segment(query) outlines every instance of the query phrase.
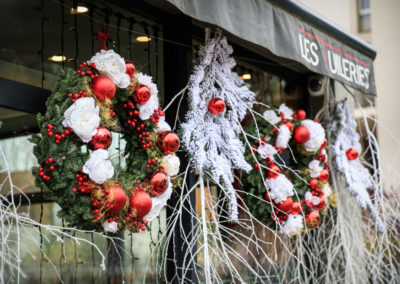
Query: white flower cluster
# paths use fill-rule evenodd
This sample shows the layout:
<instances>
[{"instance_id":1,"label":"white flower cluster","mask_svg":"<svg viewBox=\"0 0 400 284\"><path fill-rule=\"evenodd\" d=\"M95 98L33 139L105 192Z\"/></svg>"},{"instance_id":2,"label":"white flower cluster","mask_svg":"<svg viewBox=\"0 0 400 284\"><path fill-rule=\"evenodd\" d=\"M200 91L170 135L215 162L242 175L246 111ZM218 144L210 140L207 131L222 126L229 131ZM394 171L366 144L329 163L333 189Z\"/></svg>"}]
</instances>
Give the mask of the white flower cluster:
<instances>
[{"instance_id":1,"label":"white flower cluster","mask_svg":"<svg viewBox=\"0 0 400 284\"><path fill-rule=\"evenodd\" d=\"M303 228L304 227L303 222L303 216L299 214L297 215L295 215L289 214L287 219L283 224L281 228L281 233L283 233L289 236L291 236L295 235L300 232Z\"/></svg>"},{"instance_id":2,"label":"white flower cluster","mask_svg":"<svg viewBox=\"0 0 400 284\"><path fill-rule=\"evenodd\" d=\"M293 111L288 107L284 104L281 104L278 111L280 115L282 113L284 118L287 120L291 120L292 119Z\"/></svg>"},{"instance_id":3,"label":"white flower cluster","mask_svg":"<svg viewBox=\"0 0 400 284\"><path fill-rule=\"evenodd\" d=\"M309 119L306 119L301 122L302 126L306 127L309 131L310 134L309 139L305 144L304 142L304 147L307 152L311 152L313 153L319 150L323 143L325 138L325 132L323 128L320 124Z\"/></svg>"},{"instance_id":4,"label":"white flower cluster","mask_svg":"<svg viewBox=\"0 0 400 284\"><path fill-rule=\"evenodd\" d=\"M266 179L266 186L268 190L268 194L270 198L274 200L274 202L278 203L278 204L282 202L287 199L287 197L291 196L294 194L293 185L289 179L287 179L285 175L281 174L280 174L275 178L270 178Z\"/></svg>"},{"instance_id":5,"label":"white flower cluster","mask_svg":"<svg viewBox=\"0 0 400 284\"><path fill-rule=\"evenodd\" d=\"M126 65L124 59L120 55L116 53L112 50L102 50L96 53L89 61L88 63L95 63L96 67L100 74L107 77L113 81L115 85L121 88L127 88L130 83L130 79L128 74L126 74Z\"/></svg>"},{"instance_id":6,"label":"white flower cluster","mask_svg":"<svg viewBox=\"0 0 400 284\"><path fill-rule=\"evenodd\" d=\"M270 144L266 143L262 143L258 146L257 151L263 159L269 158L272 160L274 159L274 155L277 154L277 150Z\"/></svg>"},{"instance_id":7,"label":"white flower cluster","mask_svg":"<svg viewBox=\"0 0 400 284\"><path fill-rule=\"evenodd\" d=\"M311 178L318 178L320 174L323 169L324 168L320 166L320 161L315 159L311 161L308 166L309 170L309 171Z\"/></svg>"},{"instance_id":8,"label":"white flower cluster","mask_svg":"<svg viewBox=\"0 0 400 284\"><path fill-rule=\"evenodd\" d=\"M108 220L107 220L102 224L103 226L103 228L105 232L107 232L116 233L118 230L118 223L114 221L108 222Z\"/></svg>"},{"instance_id":9,"label":"white flower cluster","mask_svg":"<svg viewBox=\"0 0 400 284\"><path fill-rule=\"evenodd\" d=\"M309 191L308 190L305 194L305 200L314 205L315 206L319 205L320 202L319 197L312 195L313 194Z\"/></svg>"},{"instance_id":10,"label":"white flower cluster","mask_svg":"<svg viewBox=\"0 0 400 284\"><path fill-rule=\"evenodd\" d=\"M270 123L274 125L281 121L280 115L279 117L274 110L268 110L263 113L263 118L269 122Z\"/></svg>"},{"instance_id":11,"label":"white flower cluster","mask_svg":"<svg viewBox=\"0 0 400 284\"><path fill-rule=\"evenodd\" d=\"M158 217L162 209L166 204L172 193L172 184L170 181L167 189L160 195L152 198L152 206L151 210L148 214L143 217L143 220L149 222L153 220L157 217Z\"/></svg>"},{"instance_id":12,"label":"white flower cluster","mask_svg":"<svg viewBox=\"0 0 400 284\"><path fill-rule=\"evenodd\" d=\"M88 97L84 98L80 98L67 109L64 113L64 120L62 123L64 127L68 126L72 128L75 134L81 138L83 142L88 143L92 138L92 136L96 134L97 127L99 126L100 120L99 111L99 107L95 105L95 99Z\"/></svg>"},{"instance_id":13,"label":"white flower cluster","mask_svg":"<svg viewBox=\"0 0 400 284\"><path fill-rule=\"evenodd\" d=\"M276 140L276 143L275 143L277 147L286 149L288 146L289 141L291 137L291 133L288 127L284 124L283 124L279 126L279 133Z\"/></svg>"},{"instance_id":14,"label":"white flower cluster","mask_svg":"<svg viewBox=\"0 0 400 284\"><path fill-rule=\"evenodd\" d=\"M83 167L83 172L89 175L90 179L94 181L95 183L99 184L103 184L107 179L111 178L114 174L114 169L111 163L108 159L109 154L107 150L101 149L93 151Z\"/></svg>"},{"instance_id":15,"label":"white flower cluster","mask_svg":"<svg viewBox=\"0 0 400 284\"><path fill-rule=\"evenodd\" d=\"M138 83L141 84L145 85L149 88L151 95L150 99L145 103L143 104L137 104L140 113L139 116L142 120L146 120L150 118L150 117L154 112L154 110L158 109L159 105L158 92L157 85L152 82L152 77L141 73L137 73L135 76L137 80Z\"/></svg>"}]
</instances>

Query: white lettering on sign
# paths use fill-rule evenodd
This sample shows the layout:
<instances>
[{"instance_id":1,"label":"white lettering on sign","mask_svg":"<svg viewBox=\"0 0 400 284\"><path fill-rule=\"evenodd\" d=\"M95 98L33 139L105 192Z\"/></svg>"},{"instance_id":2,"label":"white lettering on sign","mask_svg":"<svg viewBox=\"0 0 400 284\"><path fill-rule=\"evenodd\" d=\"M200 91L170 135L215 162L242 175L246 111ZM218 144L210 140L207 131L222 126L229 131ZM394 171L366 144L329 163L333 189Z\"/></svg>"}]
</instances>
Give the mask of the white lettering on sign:
<instances>
[{"instance_id":1,"label":"white lettering on sign","mask_svg":"<svg viewBox=\"0 0 400 284\"><path fill-rule=\"evenodd\" d=\"M369 68L363 66L347 59L342 56L342 55L332 51L328 50L327 53L328 61L328 65L331 73L338 75L350 82L354 82L354 83L363 87L368 90L369 86Z\"/></svg>"},{"instance_id":2,"label":"white lettering on sign","mask_svg":"<svg viewBox=\"0 0 400 284\"><path fill-rule=\"evenodd\" d=\"M320 58L321 56L325 64L325 67L331 74L339 76L347 81L363 87L367 90L370 86L369 78L370 72L368 64L346 53L313 35L306 32L300 28L298 29L303 33L299 33L299 39L300 53L305 62L313 66L317 66L320 62ZM324 53L319 49L322 44Z\"/></svg>"},{"instance_id":3,"label":"white lettering on sign","mask_svg":"<svg viewBox=\"0 0 400 284\"><path fill-rule=\"evenodd\" d=\"M300 34L299 33L299 37L300 45L301 55L308 63L314 65L312 66L317 66L319 63L319 57L317 52L319 49L318 45L314 42L310 41L309 39L305 38Z\"/></svg>"}]
</instances>

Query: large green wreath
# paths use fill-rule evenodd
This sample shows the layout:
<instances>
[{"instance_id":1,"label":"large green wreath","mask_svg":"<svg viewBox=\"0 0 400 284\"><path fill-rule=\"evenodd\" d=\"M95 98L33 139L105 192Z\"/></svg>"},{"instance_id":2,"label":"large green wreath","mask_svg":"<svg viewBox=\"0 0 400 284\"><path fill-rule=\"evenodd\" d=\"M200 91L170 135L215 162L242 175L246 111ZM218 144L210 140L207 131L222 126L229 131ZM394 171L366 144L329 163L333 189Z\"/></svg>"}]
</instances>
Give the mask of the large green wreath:
<instances>
[{"instance_id":1,"label":"large green wreath","mask_svg":"<svg viewBox=\"0 0 400 284\"><path fill-rule=\"evenodd\" d=\"M284 104L277 109L265 111L263 115L256 118L256 123L248 128L246 137L252 145L251 149L247 149L245 155L247 162L253 165L253 170L242 174L242 190L247 193L245 197L247 205L251 213L259 220L273 229L280 230L289 235L293 235L302 231L307 227L311 229L319 225L320 219L319 211L326 207L331 191L328 181L329 176L328 167L329 163L325 149L326 145L325 133L322 127L318 122L307 119L304 110L299 110L295 113Z\"/></svg>"},{"instance_id":2,"label":"large green wreath","mask_svg":"<svg viewBox=\"0 0 400 284\"><path fill-rule=\"evenodd\" d=\"M56 87L46 103L47 110L44 115L38 114L37 119L41 134L32 135L31 141L35 144L34 152L40 166L32 169L38 187L43 190L44 198L54 201L62 208L57 215L71 225L82 229L112 232L123 229L128 229L135 232L145 229L147 222L156 217L170 196L172 191L171 176L176 175L179 168L179 159L173 154L179 146L179 139L170 129L164 118L164 114L158 104L157 90L150 77L142 74L136 74L133 63L124 60L111 50L102 50L90 61L82 63L77 71L71 70L61 71ZM114 176L110 173L113 168L108 159L107 149L111 142L111 131L119 132L126 144L121 163L115 165ZM105 68L110 57L113 61L110 67L114 73ZM83 133L92 124L96 125L96 129L90 129L89 134ZM93 115L84 114L86 109L93 110ZM75 122L79 113L82 117L82 121ZM96 110L97 106L99 120L97 124ZM67 124L78 125L76 129ZM77 112L79 102L81 113ZM83 124L83 131L77 129ZM172 168L170 160L175 163Z\"/></svg>"}]
</instances>

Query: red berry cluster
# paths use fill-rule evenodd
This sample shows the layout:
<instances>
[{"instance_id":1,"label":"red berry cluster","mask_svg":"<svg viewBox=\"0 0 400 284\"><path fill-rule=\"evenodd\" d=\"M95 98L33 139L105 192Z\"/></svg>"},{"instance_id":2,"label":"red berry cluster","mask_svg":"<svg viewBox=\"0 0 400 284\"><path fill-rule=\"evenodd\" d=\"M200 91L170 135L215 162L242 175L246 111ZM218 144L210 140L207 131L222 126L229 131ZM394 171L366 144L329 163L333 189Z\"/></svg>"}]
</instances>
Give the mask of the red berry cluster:
<instances>
[{"instance_id":1,"label":"red berry cluster","mask_svg":"<svg viewBox=\"0 0 400 284\"><path fill-rule=\"evenodd\" d=\"M96 222L102 218L103 216L110 222L114 221L118 221L119 217L110 212L103 212L108 210L113 204L112 205L112 200L109 199L110 192L110 188L107 186L102 185L99 193L93 194L92 195L90 200L93 208L92 213L95 217L93 221Z\"/></svg>"},{"instance_id":2,"label":"red berry cluster","mask_svg":"<svg viewBox=\"0 0 400 284\"><path fill-rule=\"evenodd\" d=\"M109 113L110 113L111 116L115 116L117 114L113 111L115 110L110 109Z\"/></svg>"},{"instance_id":3,"label":"red berry cluster","mask_svg":"<svg viewBox=\"0 0 400 284\"><path fill-rule=\"evenodd\" d=\"M50 172L55 170L55 162L53 158L49 157L46 161L45 164L50 167L49 168L48 170L46 170L47 173L50 170ZM45 170L43 167L40 167L39 170L39 175L42 179L46 181L50 181L50 176L45 173Z\"/></svg>"},{"instance_id":4,"label":"red berry cluster","mask_svg":"<svg viewBox=\"0 0 400 284\"><path fill-rule=\"evenodd\" d=\"M80 70L79 68L76 72L81 76L86 76L84 75L90 76L91 79L93 79L99 76L99 74L94 70L96 67L97 66L93 63L89 64L89 65L85 62L83 62L83 63L79 65Z\"/></svg>"},{"instance_id":5,"label":"red berry cluster","mask_svg":"<svg viewBox=\"0 0 400 284\"><path fill-rule=\"evenodd\" d=\"M137 217L133 217L132 213L130 213L125 219L127 226L130 229L134 228L136 231L137 232L141 231L139 230L145 231L147 223L146 221L145 221L141 218Z\"/></svg>"},{"instance_id":6,"label":"red berry cluster","mask_svg":"<svg viewBox=\"0 0 400 284\"><path fill-rule=\"evenodd\" d=\"M152 160L148 160L147 163L146 167L149 168L152 166L156 166L157 165L157 161L154 159L150 159Z\"/></svg>"},{"instance_id":7,"label":"red berry cluster","mask_svg":"<svg viewBox=\"0 0 400 284\"><path fill-rule=\"evenodd\" d=\"M66 136L72 133L73 131L70 127L66 127L64 131L62 132L57 132L57 130L53 125L49 124L47 124L46 127L47 131L47 135L50 137L53 137L54 135L55 143L58 144L62 141L62 140L66 138Z\"/></svg>"},{"instance_id":8,"label":"red berry cluster","mask_svg":"<svg viewBox=\"0 0 400 284\"><path fill-rule=\"evenodd\" d=\"M73 93L75 94L69 93L68 92L67 97L70 98L73 103L78 99L84 97L88 96L87 95L87 92L83 91L78 91L78 93Z\"/></svg>"},{"instance_id":9,"label":"red berry cluster","mask_svg":"<svg viewBox=\"0 0 400 284\"><path fill-rule=\"evenodd\" d=\"M275 221L279 222L282 225L284 221L286 221L288 217L288 214L285 212L279 210L275 210L275 214L272 214L274 215L270 218L274 221Z\"/></svg>"},{"instance_id":10,"label":"red berry cluster","mask_svg":"<svg viewBox=\"0 0 400 284\"><path fill-rule=\"evenodd\" d=\"M79 173L75 175L76 181L76 188L75 186L72 190L72 192L76 193L78 190L78 188L81 193L91 193L89 192L88 192L87 188L89 184L87 180L88 178L88 176L82 172L84 171L82 169Z\"/></svg>"},{"instance_id":11,"label":"red berry cluster","mask_svg":"<svg viewBox=\"0 0 400 284\"><path fill-rule=\"evenodd\" d=\"M150 116L150 121L154 123L156 125L158 125L160 117L161 116L165 116L164 112L163 112L161 107L158 107L158 109L155 109L151 117Z\"/></svg>"}]
</instances>

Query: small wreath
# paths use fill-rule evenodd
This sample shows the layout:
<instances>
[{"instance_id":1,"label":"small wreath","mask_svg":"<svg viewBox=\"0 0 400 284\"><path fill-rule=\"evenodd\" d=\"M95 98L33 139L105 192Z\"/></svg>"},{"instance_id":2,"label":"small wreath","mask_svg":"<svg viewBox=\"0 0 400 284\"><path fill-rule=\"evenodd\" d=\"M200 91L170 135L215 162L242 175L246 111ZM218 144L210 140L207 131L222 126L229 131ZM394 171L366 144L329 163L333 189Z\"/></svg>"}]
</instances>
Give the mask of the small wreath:
<instances>
[{"instance_id":1,"label":"small wreath","mask_svg":"<svg viewBox=\"0 0 400 284\"><path fill-rule=\"evenodd\" d=\"M255 166L252 171L243 174L242 182L243 190L249 193L247 197L247 205L253 215L273 229L280 228L281 232L291 236L305 230L305 224L309 230L318 226L320 222L320 212L328 203L328 199L332 192L328 182L329 176L328 167L329 163L326 151L327 142L323 127L316 121L305 119L306 115L305 111L299 110L295 113L283 103L278 110L268 110L263 113L263 117L258 117L255 124L248 129L246 137L256 144L245 152L247 162Z\"/></svg>"},{"instance_id":2,"label":"small wreath","mask_svg":"<svg viewBox=\"0 0 400 284\"><path fill-rule=\"evenodd\" d=\"M39 114L37 118L40 131L40 135L33 135L31 141L35 144L34 151L40 166L33 168L36 183L43 191L45 198L57 202L62 209L57 214L71 225L84 229L111 232L126 229L135 232L145 229L147 223L157 217L171 195L173 186L171 177L177 175L179 168L179 158L173 154L179 149L180 140L165 121L165 116L159 104L158 91L150 76L135 72L135 67L132 62L126 61L112 50L101 50L87 62L83 62L77 71L69 70L61 73L55 89L46 102L47 110L44 116ZM111 131L119 132L126 143L125 150L121 158L126 158L116 166L112 164L107 150L112 141Z\"/></svg>"}]
</instances>

